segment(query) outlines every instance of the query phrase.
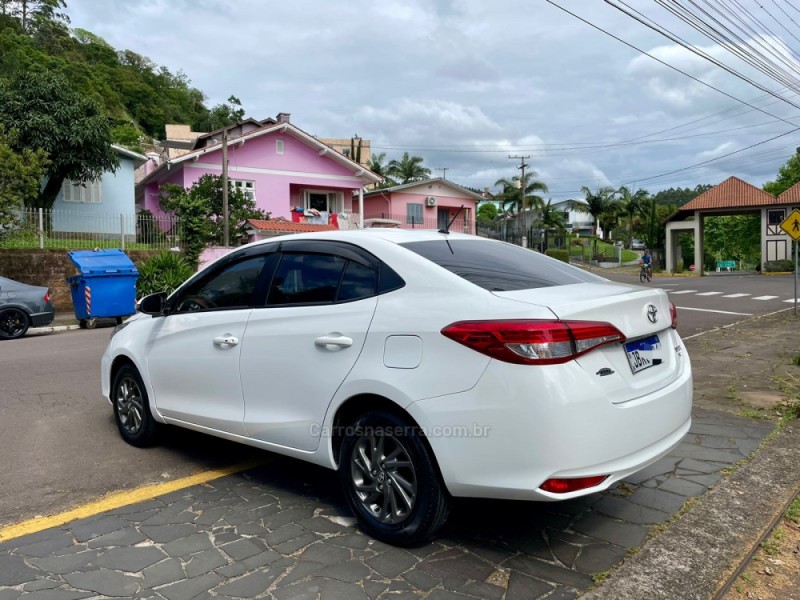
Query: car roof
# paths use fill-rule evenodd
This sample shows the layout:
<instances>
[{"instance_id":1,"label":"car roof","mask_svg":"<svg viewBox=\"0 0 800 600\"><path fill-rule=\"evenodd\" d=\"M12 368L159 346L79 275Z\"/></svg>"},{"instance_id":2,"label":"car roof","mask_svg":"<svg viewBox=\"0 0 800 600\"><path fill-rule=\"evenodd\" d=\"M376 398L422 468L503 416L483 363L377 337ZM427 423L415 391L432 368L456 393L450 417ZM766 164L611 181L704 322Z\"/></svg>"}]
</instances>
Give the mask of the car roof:
<instances>
[{"instance_id":1,"label":"car roof","mask_svg":"<svg viewBox=\"0 0 800 600\"><path fill-rule=\"evenodd\" d=\"M273 243L294 240L327 240L349 242L364 246L389 242L395 244L402 244L412 242L460 239L471 240L492 241L485 238L457 232L441 233L435 230L421 230L393 228L366 228L368 229L344 230L336 230L295 234L271 238L252 243L252 245Z\"/></svg>"}]
</instances>

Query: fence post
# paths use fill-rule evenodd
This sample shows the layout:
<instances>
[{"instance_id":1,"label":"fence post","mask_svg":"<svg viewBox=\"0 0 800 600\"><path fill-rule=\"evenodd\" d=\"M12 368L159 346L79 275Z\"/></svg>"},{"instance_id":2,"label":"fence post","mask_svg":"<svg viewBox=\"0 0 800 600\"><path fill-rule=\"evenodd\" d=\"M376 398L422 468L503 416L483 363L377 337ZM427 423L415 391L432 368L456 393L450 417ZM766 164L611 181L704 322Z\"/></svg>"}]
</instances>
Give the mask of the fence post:
<instances>
[{"instance_id":1,"label":"fence post","mask_svg":"<svg viewBox=\"0 0 800 600\"><path fill-rule=\"evenodd\" d=\"M39 245L40 249L44 249L44 235L43 224L44 226L43 219L43 208L39 207L38 210L38 217L39 239Z\"/></svg>"},{"instance_id":2,"label":"fence post","mask_svg":"<svg viewBox=\"0 0 800 600\"><path fill-rule=\"evenodd\" d=\"M121 244L121 248L124 252L125 248L125 231L124 214L120 212L120 230Z\"/></svg>"}]
</instances>

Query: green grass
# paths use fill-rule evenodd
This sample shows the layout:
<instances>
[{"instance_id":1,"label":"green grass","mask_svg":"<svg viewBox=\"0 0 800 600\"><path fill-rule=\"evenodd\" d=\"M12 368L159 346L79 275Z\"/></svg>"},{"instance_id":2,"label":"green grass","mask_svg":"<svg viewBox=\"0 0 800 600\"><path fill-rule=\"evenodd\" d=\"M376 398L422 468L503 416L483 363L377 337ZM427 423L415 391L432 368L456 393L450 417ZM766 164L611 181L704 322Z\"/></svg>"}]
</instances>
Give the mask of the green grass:
<instances>
[{"instance_id":1,"label":"green grass","mask_svg":"<svg viewBox=\"0 0 800 600\"><path fill-rule=\"evenodd\" d=\"M581 238L582 246L570 245L570 256L582 256L590 258L594 250L594 242L593 238ZM615 245L599 240L597 242L597 251L598 255L602 255L616 259L618 255L618 249ZM622 262L630 262L638 259L640 255L630 250L622 249Z\"/></svg>"},{"instance_id":2,"label":"green grass","mask_svg":"<svg viewBox=\"0 0 800 600\"><path fill-rule=\"evenodd\" d=\"M800 497L797 497L792 503L785 513L786 518L797 524L800 524Z\"/></svg>"},{"instance_id":3,"label":"green grass","mask_svg":"<svg viewBox=\"0 0 800 600\"><path fill-rule=\"evenodd\" d=\"M106 249L113 248L121 248L121 243L119 239L102 240L90 239L70 239L50 238L44 237L44 249L56 249L73 250L86 249L90 250L96 248ZM38 249L40 246L38 237L27 237L17 239L11 238L0 242L0 248L11 249ZM131 250L142 250L164 248L166 244L149 244L125 241L125 248Z\"/></svg>"},{"instance_id":4,"label":"green grass","mask_svg":"<svg viewBox=\"0 0 800 600\"><path fill-rule=\"evenodd\" d=\"M768 539L764 540L761 545L765 553L769 556L774 556L780 553L781 542L784 536L784 530L777 526Z\"/></svg>"}]
</instances>

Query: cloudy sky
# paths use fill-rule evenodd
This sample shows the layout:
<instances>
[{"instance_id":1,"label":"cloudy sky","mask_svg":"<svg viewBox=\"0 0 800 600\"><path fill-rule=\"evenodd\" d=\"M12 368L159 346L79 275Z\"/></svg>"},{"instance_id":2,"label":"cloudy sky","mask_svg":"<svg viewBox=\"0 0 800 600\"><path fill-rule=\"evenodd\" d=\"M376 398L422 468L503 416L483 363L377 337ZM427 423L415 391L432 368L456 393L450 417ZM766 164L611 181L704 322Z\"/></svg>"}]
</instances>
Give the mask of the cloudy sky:
<instances>
[{"instance_id":1,"label":"cloudy sky","mask_svg":"<svg viewBox=\"0 0 800 600\"><path fill-rule=\"evenodd\" d=\"M556 4L719 90L709 89L542 0L291 0L67 0L71 26L91 30L118 49L130 49L173 71L182 70L207 97L209 105L224 102L231 93L240 98L249 117L262 118L289 111L294 124L319 137L350 137L354 133L371 140L373 151L398 159L405 150L423 157L426 166L458 183L480 189L519 172L509 155L524 155L555 198L581 197L581 186L626 185L650 190L718 183L733 174L759 186L771 178L800 144L800 110L685 50L600 0L553 0ZM701 0L700 4L741 7L737 16L751 28L750 44L796 78L793 49L800 48L800 0L738 0L734 3ZM778 82L759 73L661 8L654 0L627 0L626 4L789 101L798 96Z\"/></svg>"}]
</instances>

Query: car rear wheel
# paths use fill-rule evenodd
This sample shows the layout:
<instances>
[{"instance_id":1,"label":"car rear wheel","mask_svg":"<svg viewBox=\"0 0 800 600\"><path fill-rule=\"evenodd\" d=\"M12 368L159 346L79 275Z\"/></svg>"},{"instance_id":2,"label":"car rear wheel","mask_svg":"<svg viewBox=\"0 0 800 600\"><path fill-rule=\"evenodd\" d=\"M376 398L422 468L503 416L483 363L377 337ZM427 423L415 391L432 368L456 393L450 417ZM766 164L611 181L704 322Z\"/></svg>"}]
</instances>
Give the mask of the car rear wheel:
<instances>
[{"instance_id":1,"label":"car rear wheel","mask_svg":"<svg viewBox=\"0 0 800 600\"><path fill-rule=\"evenodd\" d=\"M28 316L23 310L16 308L7 308L0 311L0 339L15 339L23 336L28 330L30 323Z\"/></svg>"},{"instance_id":2,"label":"car rear wheel","mask_svg":"<svg viewBox=\"0 0 800 600\"><path fill-rule=\"evenodd\" d=\"M342 444L339 471L340 479L347 502L365 532L377 539L394 545L407 546L418 544L431 538L444 524L449 513L450 499L440 480L430 451L417 428L400 416L384 411L366 412L348 428Z\"/></svg>"},{"instance_id":3,"label":"car rear wheel","mask_svg":"<svg viewBox=\"0 0 800 600\"><path fill-rule=\"evenodd\" d=\"M116 373L111 390L111 397L114 409L115 420L121 436L125 441L134 446L141 447L146 447L151 445L156 441L159 428L159 424L153 418L149 408L149 403L146 389L136 368L131 365L124 365Z\"/></svg>"}]
</instances>

